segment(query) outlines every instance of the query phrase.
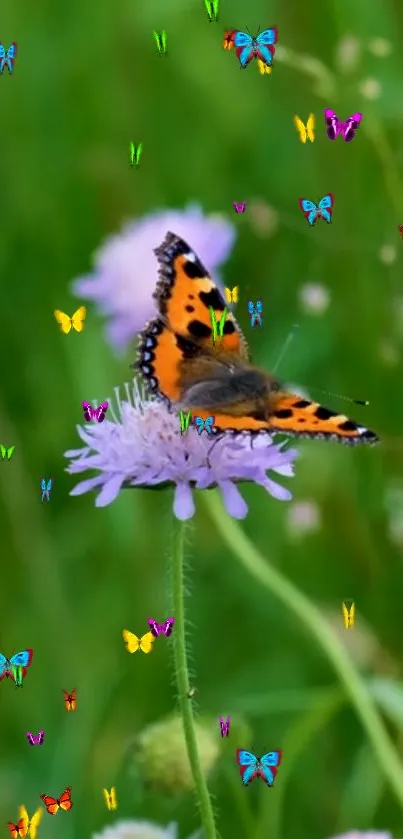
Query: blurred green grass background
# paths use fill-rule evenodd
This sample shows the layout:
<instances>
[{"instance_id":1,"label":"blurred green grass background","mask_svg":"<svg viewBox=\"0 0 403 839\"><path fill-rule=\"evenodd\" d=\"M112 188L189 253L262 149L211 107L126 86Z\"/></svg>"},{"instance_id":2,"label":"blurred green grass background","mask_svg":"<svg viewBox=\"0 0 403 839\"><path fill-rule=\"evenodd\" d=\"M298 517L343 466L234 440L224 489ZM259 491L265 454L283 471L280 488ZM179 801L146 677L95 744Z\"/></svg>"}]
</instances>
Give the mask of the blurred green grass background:
<instances>
[{"instance_id":1,"label":"blurred green grass background","mask_svg":"<svg viewBox=\"0 0 403 839\"><path fill-rule=\"evenodd\" d=\"M345 638L387 717L392 738L403 751L401 598L403 526L402 353L403 302L399 224L403 224L401 55L402 8L391 0L266 3L222 0L220 22L209 24L201 0L99 3L16 2L3 9L1 42L19 42L14 77L0 77L1 114L2 214L0 236L2 291L0 442L17 447L11 463L0 463L1 649L6 655L30 645L36 653L22 692L6 680L1 684L0 823L16 819L20 802L33 813L42 791L55 796L70 783L75 807L52 823L46 814L40 829L41 839L88 837L110 821L100 791L116 782L121 817L180 821L182 839L199 825L191 797L173 799L141 789L129 771L128 748L139 730L175 709L169 642L157 644L152 656L127 656L120 633L125 626L140 634L149 614L161 620L167 615L166 568L172 496L167 493L124 492L110 508L95 510L93 497L69 498L74 481L64 473L64 450L76 447L82 399L111 394L114 386L128 380L135 349L119 360L105 342L102 322L90 307L84 335L62 336L52 315L54 307L71 313L76 306L68 288L71 279L88 271L92 251L124 221L162 207L182 207L194 199L208 212L226 213L239 228L238 241L223 275L228 286L240 285L238 313L257 363L271 369L292 323L299 322L299 331L278 372L287 381L328 390L371 401L351 414L378 432L383 442L375 451L302 441L295 479L288 481L296 502L310 501L320 517L312 531L294 530L291 505L281 505L254 486L241 488L251 510L242 527L265 556L335 619L336 632L342 630L341 601L348 596L356 600L357 628ZM219 537L205 507L199 503L188 551L190 593L187 602L198 704L202 715L240 714L254 732L250 743L227 743L211 780L222 839L238 836L241 817L246 839L325 839L340 829L380 826L402 835L403 817L380 772L355 714L345 703L332 670L295 618L247 577ZM278 25L279 47L271 77L260 77L255 66L240 74L234 54L220 49L224 28L262 28ZM241 788L233 751L241 745L260 752L287 743L275 788ZM359 134L352 145L326 140L321 116L324 107L333 107L343 118L359 109L365 114ZM297 205L300 194L317 201L327 190L335 193L334 225L309 229ZM320 316L303 310L300 291L307 282L325 285L331 304ZM302 147L291 120L296 113L305 121L311 110L317 115L317 142ZM245 300L259 295L264 303L264 330L249 329ZM139 171L128 167L129 141L145 142ZM350 71L341 59L349 34L361 50ZM169 57L157 57L152 29L167 30ZM78 688L78 712L66 715L61 690ZM46 729L43 748L29 750L24 731ZM40 477L54 476L51 504L40 504ZM390 44L390 54L380 58L367 45L378 36ZM246 216L232 217L233 200L249 202ZM347 404L323 395L323 403L347 412Z\"/></svg>"}]
</instances>

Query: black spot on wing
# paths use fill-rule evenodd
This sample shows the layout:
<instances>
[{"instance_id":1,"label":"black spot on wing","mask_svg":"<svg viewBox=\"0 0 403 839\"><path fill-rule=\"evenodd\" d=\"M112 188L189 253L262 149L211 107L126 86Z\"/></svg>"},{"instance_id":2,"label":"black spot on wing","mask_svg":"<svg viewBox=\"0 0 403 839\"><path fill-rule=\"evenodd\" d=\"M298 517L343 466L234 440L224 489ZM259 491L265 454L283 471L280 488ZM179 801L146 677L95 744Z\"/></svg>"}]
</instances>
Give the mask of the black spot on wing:
<instances>
[{"instance_id":1,"label":"black spot on wing","mask_svg":"<svg viewBox=\"0 0 403 839\"><path fill-rule=\"evenodd\" d=\"M189 313L193 313L195 311L195 307L189 304L185 306L185 310Z\"/></svg>"},{"instance_id":2,"label":"black spot on wing","mask_svg":"<svg viewBox=\"0 0 403 839\"><path fill-rule=\"evenodd\" d=\"M195 257L195 259L191 261L188 258L183 265L183 269L187 277L191 279L200 279L204 278L208 275L208 271L202 264L199 259Z\"/></svg>"},{"instance_id":3,"label":"black spot on wing","mask_svg":"<svg viewBox=\"0 0 403 839\"><path fill-rule=\"evenodd\" d=\"M302 399L293 403L293 408L299 409L303 409L311 405L311 401Z\"/></svg>"},{"instance_id":4,"label":"black spot on wing","mask_svg":"<svg viewBox=\"0 0 403 839\"><path fill-rule=\"evenodd\" d=\"M343 431L350 431L352 432L357 431L358 427L356 423L354 421L350 420L346 420L338 426L339 429Z\"/></svg>"},{"instance_id":5,"label":"black spot on wing","mask_svg":"<svg viewBox=\"0 0 403 839\"><path fill-rule=\"evenodd\" d=\"M322 406L320 406L315 410L314 415L316 417L320 420L326 421L335 416L337 416L337 412L332 411Z\"/></svg>"},{"instance_id":6,"label":"black spot on wing","mask_svg":"<svg viewBox=\"0 0 403 839\"><path fill-rule=\"evenodd\" d=\"M199 297L201 301L207 308L211 307L215 310L222 311L226 308L226 304L224 299L221 294L217 288L213 288L207 292L203 291L199 292Z\"/></svg>"},{"instance_id":7,"label":"black spot on wing","mask_svg":"<svg viewBox=\"0 0 403 839\"><path fill-rule=\"evenodd\" d=\"M201 353L201 348L197 346L179 334L175 334L175 339L177 347L182 351L184 358L192 358L196 356Z\"/></svg>"},{"instance_id":8,"label":"black spot on wing","mask_svg":"<svg viewBox=\"0 0 403 839\"><path fill-rule=\"evenodd\" d=\"M212 330L209 326L198 320L193 320L189 322L187 327L188 331L193 337L198 339L205 338L209 338L212 334Z\"/></svg>"},{"instance_id":9,"label":"black spot on wing","mask_svg":"<svg viewBox=\"0 0 403 839\"><path fill-rule=\"evenodd\" d=\"M273 417L275 417L281 419L287 419L292 417L293 415L293 410L291 409L279 409L273 413Z\"/></svg>"}]
</instances>

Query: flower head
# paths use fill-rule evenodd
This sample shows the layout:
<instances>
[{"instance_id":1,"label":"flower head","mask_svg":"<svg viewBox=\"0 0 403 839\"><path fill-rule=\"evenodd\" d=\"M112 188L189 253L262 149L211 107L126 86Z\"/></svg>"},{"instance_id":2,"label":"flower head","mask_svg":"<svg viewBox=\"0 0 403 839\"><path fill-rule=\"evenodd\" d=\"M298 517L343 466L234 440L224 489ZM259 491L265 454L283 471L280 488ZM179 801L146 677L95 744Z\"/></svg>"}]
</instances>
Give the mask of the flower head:
<instances>
[{"instance_id":1,"label":"flower head","mask_svg":"<svg viewBox=\"0 0 403 839\"><path fill-rule=\"evenodd\" d=\"M177 825L173 822L165 828L163 828L153 823L143 820L139 821L135 820L120 820L108 826L99 833L94 834L92 839L177 839L178 835Z\"/></svg>"},{"instance_id":2,"label":"flower head","mask_svg":"<svg viewBox=\"0 0 403 839\"><path fill-rule=\"evenodd\" d=\"M227 511L234 518L243 519L247 514L248 508L237 487L235 482L248 481L261 485L270 495L280 500L289 500L292 494L267 475L268 470L284 476L292 476L296 451L274 443L269 434L260 435L252 441L249 436L224 434L212 442L206 431L199 435L193 425L181 436L178 416L162 402L154 399L144 399L135 381L132 387L126 386L126 400L121 401L116 388L116 413L113 404L109 409L115 421L105 420L102 424L95 423L77 427L79 436L85 445L82 449L66 451L65 456L72 460L66 471L74 475L94 468L99 474L81 482L71 491L71 495L80 495L97 488L101 489L95 503L99 507L106 506L116 498L121 488L175 485L174 514L180 520L190 519L195 511L192 489L220 488Z\"/></svg>"},{"instance_id":3,"label":"flower head","mask_svg":"<svg viewBox=\"0 0 403 839\"><path fill-rule=\"evenodd\" d=\"M389 833L373 831L366 832L352 831L348 832L348 833L340 835L336 837L332 837L332 839L394 839Z\"/></svg>"},{"instance_id":4,"label":"flower head","mask_svg":"<svg viewBox=\"0 0 403 839\"><path fill-rule=\"evenodd\" d=\"M187 241L191 242L192 246L209 267L213 275L217 279L216 269L228 256L235 240L236 230L234 226L219 216L205 216L199 206L192 205L184 210L166 210L151 214L138 221L126 225L120 233L109 237L94 255L94 271L73 281L73 294L96 303L100 312L109 317L107 325L107 337L110 344L119 350L124 350L127 345L156 313L155 302L152 296L156 286L158 266L153 251L161 242L167 230L174 230Z\"/></svg>"}]
</instances>

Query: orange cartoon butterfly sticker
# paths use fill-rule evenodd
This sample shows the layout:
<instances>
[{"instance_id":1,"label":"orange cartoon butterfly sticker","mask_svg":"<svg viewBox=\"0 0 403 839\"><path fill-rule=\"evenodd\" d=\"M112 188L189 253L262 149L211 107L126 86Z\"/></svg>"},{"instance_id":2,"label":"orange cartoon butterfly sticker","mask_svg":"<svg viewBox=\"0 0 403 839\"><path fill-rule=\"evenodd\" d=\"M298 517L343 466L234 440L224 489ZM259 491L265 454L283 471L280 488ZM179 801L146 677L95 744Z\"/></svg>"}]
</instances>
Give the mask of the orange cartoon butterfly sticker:
<instances>
[{"instance_id":1,"label":"orange cartoon butterfly sticker","mask_svg":"<svg viewBox=\"0 0 403 839\"><path fill-rule=\"evenodd\" d=\"M63 689L65 707L67 711L76 711L76 688L69 693Z\"/></svg>"},{"instance_id":2,"label":"orange cartoon butterfly sticker","mask_svg":"<svg viewBox=\"0 0 403 839\"><path fill-rule=\"evenodd\" d=\"M12 839L17 839L22 838L27 836L27 829L22 819L20 819L17 824L10 822L7 823Z\"/></svg>"},{"instance_id":3,"label":"orange cartoon butterfly sticker","mask_svg":"<svg viewBox=\"0 0 403 839\"><path fill-rule=\"evenodd\" d=\"M73 803L71 799L71 787L67 787L58 799L42 794L40 796L44 803L49 814L55 815L60 808L65 811L69 811L73 807Z\"/></svg>"},{"instance_id":4,"label":"orange cartoon butterfly sticker","mask_svg":"<svg viewBox=\"0 0 403 839\"><path fill-rule=\"evenodd\" d=\"M233 48L234 44L234 39L236 31L235 29L233 30L229 30L225 31L224 35L224 39L222 45L223 49L227 50L231 50Z\"/></svg>"},{"instance_id":5,"label":"orange cartoon butterfly sticker","mask_svg":"<svg viewBox=\"0 0 403 839\"><path fill-rule=\"evenodd\" d=\"M204 419L214 414L215 422L212 433L230 432L282 434L336 440L351 444L378 442L377 434L342 414L330 410L317 403L287 391L274 376L253 366L249 358L247 344L232 311L227 310L220 340L212 343L211 311L219 322L227 305L225 298L213 281L198 257L185 242L173 233L167 233L164 241L155 251L159 264L159 279L154 296L159 314L147 325L140 338L136 366L151 392L164 398L167 402Z\"/></svg>"}]
</instances>

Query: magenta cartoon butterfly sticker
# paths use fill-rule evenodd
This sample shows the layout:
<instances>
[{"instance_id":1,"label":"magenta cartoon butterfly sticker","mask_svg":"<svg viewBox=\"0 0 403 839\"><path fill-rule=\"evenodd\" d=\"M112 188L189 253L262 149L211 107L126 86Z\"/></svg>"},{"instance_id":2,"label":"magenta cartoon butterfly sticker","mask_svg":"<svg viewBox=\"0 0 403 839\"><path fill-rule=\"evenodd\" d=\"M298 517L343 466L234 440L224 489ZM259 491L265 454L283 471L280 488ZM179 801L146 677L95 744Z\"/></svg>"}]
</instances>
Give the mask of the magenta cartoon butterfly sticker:
<instances>
[{"instance_id":1,"label":"magenta cartoon butterfly sticker","mask_svg":"<svg viewBox=\"0 0 403 839\"><path fill-rule=\"evenodd\" d=\"M152 634L157 637L162 634L168 637L172 634L173 627L175 620L172 616L166 620L163 624L160 624L151 618L148 619L148 623L150 627Z\"/></svg>"},{"instance_id":2,"label":"magenta cartoon butterfly sticker","mask_svg":"<svg viewBox=\"0 0 403 839\"><path fill-rule=\"evenodd\" d=\"M220 718L218 718L221 730L221 735L222 737L226 736L229 737L230 718L228 715L227 718L225 722L221 716L218 717Z\"/></svg>"},{"instance_id":3,"label":"magenta cartoon butterfly sticker","mask_svg":"<svg viewBox=\"0 0 403 839\"><path fill-rule=\"evenodd\" d=\"M26 736L31 746L38 745L42 745L44 741L44 731L40 730L38 734L34 735L30 732L26 732Z\"/></svg>"},{"instance_id":4,"label":"magenta cartoon butterfly sticker","mask_svg":"<svg viewBox=\"0 0 403 839\"><path fill-rule=\"evenodd\" d=\"M107 401L100 404L99 408L93 408L88 401L83 401L82 404L84 415L85 421L89 422L93 419L100 423L105 420L106 412L108 408L108 403Z\"/></svg>"},{"instance_id":5,"label":"magenta cartoon butterfly sticker","mask_svg":"<svg viewBox=\"0 0 403 839\"><path fill-rule=\"evenodd\" d=\"M239 203L233 202L233 206L237 214L244 213L246 208L246 201Z\"/></svg>"},{"instance_id":6,"label":"magenta cartoon butterfly sticker","mask_svg":"<svg viewBox=\"0 0 403 839\"><path fill-rule=\"evenodd\" d=\"M343 135L345 141L349 142L354 139L356 130L359 128L363 115L362 113L356 113L348 117L346 121L343 122L339 120L338 116L330 109L326 109L324 112L327 136L331 140L335 140L340 133Z\"/></svg>"}]
</instances>

